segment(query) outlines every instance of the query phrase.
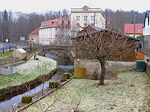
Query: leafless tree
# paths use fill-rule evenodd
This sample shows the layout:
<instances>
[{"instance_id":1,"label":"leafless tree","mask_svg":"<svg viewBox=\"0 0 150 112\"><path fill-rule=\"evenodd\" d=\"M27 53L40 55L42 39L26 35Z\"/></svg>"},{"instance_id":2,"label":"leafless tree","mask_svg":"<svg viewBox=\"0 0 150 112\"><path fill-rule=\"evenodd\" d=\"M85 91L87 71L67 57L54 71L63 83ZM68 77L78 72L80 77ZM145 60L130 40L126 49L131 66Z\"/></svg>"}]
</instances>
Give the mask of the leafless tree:
<instances>
[{"instance_id":1,"label":"leafless tree","mask_svg":"<svg viewBox=\"0 0 150 112\"><path fill-rule=\"evenodd\" d=\"M74 39L74 45L77 46L76 49L76 57L82 58L93 59L97 59L99 62L101 66L100 83L98 84L103 85L104 85L104 78L106 70L105 63L106 65L106 59L110 58L111 59L116 59L121 56L123 61L126 57L126 56L131 57L135 54L133 54L134 48L134 40L131 39L119 33L113 32L115 31L105 30L98 31L95 33L88 33L86 28L84 28L85 34L84 32L84 36Z\"/></svg>"},{"instance_id":2,"label":"leafless tree","mask_svg":"<svg viewBox=\"0 0 150 112\"><path fill-rule=\"evenodd\" d=\"M68 27L61 27L57 29L56 36L56 43L57 41L59 45L67 45L72 42L69 41L71 41L70 32L70 28Z\"/></svg>"}]
</instances>

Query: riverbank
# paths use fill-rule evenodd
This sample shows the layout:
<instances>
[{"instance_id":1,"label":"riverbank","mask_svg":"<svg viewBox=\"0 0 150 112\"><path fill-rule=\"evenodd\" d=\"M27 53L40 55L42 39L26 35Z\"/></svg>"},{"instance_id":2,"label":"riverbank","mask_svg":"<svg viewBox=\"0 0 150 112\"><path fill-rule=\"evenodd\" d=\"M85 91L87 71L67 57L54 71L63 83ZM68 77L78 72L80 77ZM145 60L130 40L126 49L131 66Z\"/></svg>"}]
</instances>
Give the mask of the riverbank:
<instances>
[{"instance_id":1,"label":"riverbank","mask_svg":"<svg viewBox=\"0 0 150 112\"><path fill-rule=\"evenodd\" d=\"M33 57L28 61L25 63L18 66L17 67L18 72L16 74L6 75L0 75L0 101L10 98L12 98L11 97L29 90L30 89L31 89L42 83L42 82L47 80L50 79L56 70L57 68L57 62L54 60L46 57L38 56L38 60L34 60Z\"/></svg>"},{"instance_id":2,"label":"riverbank","mask_svg":"<svg viewBox=\"0 0 150 112\"><path fill-rule=\"evenodd\" d=\"M33 102L39 101L38 100L43 98L50 94L52 92L56 90L51 88L50 88L47 86L45 86L50 84L49 83L45 85L44 85L45 90L44 88L43 90L43 94L42 96L42 91L40 91L37 93L33 94L35 92L31 91L33 92L29 92L31 93L33 97L32 103ZM10 106L7 108L1 111L4 112L12 112L17 111L25 107L26 106L30 105L29 104L25 104L20 102L18 103L13 104L15 105ZM48 82L51 81L58 81L59 82L60 78L61 80L62 75L64 72L64 70L62 69L58 69L56 72ZM62 85L68 82L69 80L65 82L60 82L61 86ZM30 93L25 93L28 94Z\"/></svg>"}]
</instances>

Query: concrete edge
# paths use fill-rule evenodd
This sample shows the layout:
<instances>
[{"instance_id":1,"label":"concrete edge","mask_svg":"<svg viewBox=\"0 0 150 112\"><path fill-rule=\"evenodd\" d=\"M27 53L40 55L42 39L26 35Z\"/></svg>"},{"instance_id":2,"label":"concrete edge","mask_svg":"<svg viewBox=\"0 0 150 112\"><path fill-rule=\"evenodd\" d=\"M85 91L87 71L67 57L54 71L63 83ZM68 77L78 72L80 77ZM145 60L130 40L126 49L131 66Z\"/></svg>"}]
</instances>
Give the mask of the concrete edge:
<instances>
[{"instance_id":1,"label":"concrete edge","mask_svg":"<svg viewBox=\"0 0 150 112\"><path fill-rule=\"evenodd\" d=\"M51 94L59 89L67 83L71 81L74 77L74 74L71 78L66 81L61 85L57 88L56 88L49 92L45 95L39 98L33 102L32 102L18 110L15 112L19 112L25 109L31 105L35 103L44 98L50 94Z\"/></svg>"}]
</instances>

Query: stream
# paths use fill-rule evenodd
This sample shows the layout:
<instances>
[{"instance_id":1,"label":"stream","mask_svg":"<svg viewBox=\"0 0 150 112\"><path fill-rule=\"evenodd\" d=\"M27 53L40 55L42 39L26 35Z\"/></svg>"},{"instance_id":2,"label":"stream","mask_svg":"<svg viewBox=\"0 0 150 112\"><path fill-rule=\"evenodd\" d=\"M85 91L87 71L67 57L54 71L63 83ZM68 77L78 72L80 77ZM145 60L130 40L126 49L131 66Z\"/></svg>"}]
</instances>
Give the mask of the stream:
<instances>
[{"instance_id":1,"label":"stream","mask_svg":"<svg viewBox=\"0 0 150 112\"><path fill-rule=\"evenodd\" d=\"M74 67L75 66L67 64L68 62L68 60L67 59L60 56L54 55L56 54L51 54L47 53L46 55L45 53L45 56L56 60L58 63L58 68L57 72L53 75L51 79L50 79L44 83L44 89L48 87L49 85L49 81L55 81L59 80L64 72L72 72ZM21 100L22 96L27 95L32 95L41 91L43 86L43 84L41 84L31 90L22 94L20 94L16 96L15 96L10 99L0 102L0 111L5 109L6 108L10 107L10 106L15 104L21 102Z\"/></svg>"}]
</instances>

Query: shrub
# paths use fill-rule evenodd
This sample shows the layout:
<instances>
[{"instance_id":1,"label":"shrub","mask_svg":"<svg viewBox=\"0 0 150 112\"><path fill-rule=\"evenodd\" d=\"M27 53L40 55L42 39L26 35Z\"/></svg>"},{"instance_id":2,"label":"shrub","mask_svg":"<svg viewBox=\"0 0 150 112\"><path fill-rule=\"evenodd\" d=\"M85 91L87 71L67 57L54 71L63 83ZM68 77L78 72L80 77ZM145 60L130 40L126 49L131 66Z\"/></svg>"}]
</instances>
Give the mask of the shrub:
<instances>
[{"instance_id":1,"label":"shrub","mask_svg":"<svg viewBox=\"0 0 150 112\"><path fill-rule=\"evenodd\" d=\"M55 88L58 88L60 84L58 83L60 82L55 82Z\"/></svg>"},{"instance_id":2,"label":"shrub","mask_svg":"<svg viewBox=\"0 0 150 112\"><path fill-rule=\"evenodd\" d=\"M60 82L64 82L68 79L66 77L61 77Z\"/></svg>"},{"instance_id":3,"label":"shrub","mask_svg":"<svg viewBox=\"0 0 150 112\"><path fill-rule=\"evenodd\" d=\"M26 96L22 96L22 103L30 103L32 100L32 96L28 95L24 95Z\"/></svg>"},{"instance_id":4,"label":"shrub","mask_svg":"<svg viewBox=\"0 0 150 112\"><path fill-rule=\"evenodd\" d=\"M60 85L57 81L55 82L49 82L49 88L58 88L59 84Z\"/></svg>"},{"instance_id":5,"label":"shrub","mask_svg":"<svg viewBox=\"0 0 150 112\"><path fill-rule=\"evenodd\" d=\"M63 77L67 77L65 78L69 79L71 75L70 73L65 73L64 72Z\"/></svg>"}]
</instances>

